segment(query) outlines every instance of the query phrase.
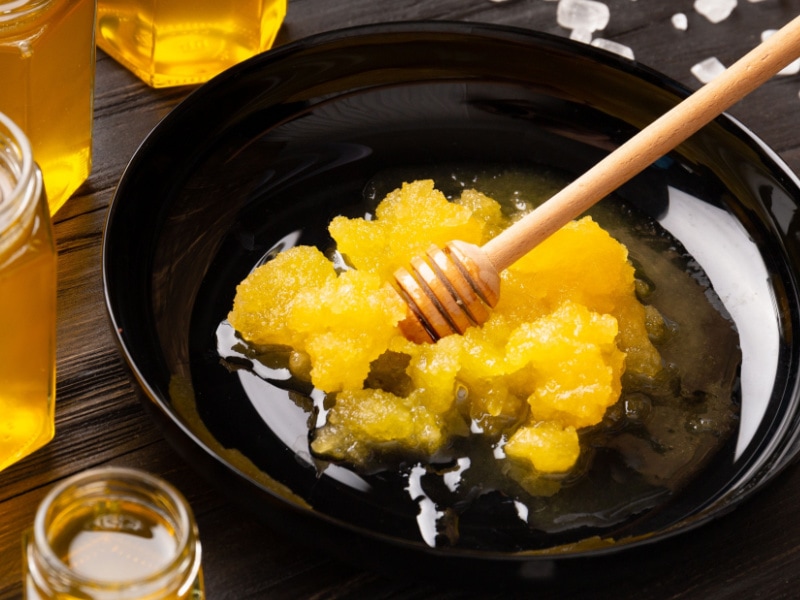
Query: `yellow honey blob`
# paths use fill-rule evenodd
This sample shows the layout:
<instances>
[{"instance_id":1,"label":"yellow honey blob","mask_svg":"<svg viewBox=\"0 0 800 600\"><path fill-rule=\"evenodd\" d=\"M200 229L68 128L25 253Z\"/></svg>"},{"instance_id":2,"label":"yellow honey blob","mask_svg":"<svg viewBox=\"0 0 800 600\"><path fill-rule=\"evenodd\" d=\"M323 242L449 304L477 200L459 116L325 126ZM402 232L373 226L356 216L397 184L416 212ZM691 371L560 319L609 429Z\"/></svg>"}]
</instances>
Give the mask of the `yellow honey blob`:
<instances>
[{"instance_id":1,"label":"yellow honey blob","mask_svg":"<svg viewBox=\"0 0 800 600\"><path fill-rule=\"evenodd\" d=\"M375 449L384 446L393 450L400 448L419 454L430 454L443 444L440 421L413 397L401 398L393 394L379 390L347 390L337 395L335 409L329 413L327 425L317 431L312 446L314 451L331 459L363 462L371 456Z\"/></svg>"},{"instance_id":2,"label":"yellow honey blob","mask_svg":"<svg viewBox=\"0 0 800 600\"><path fill-rule=\"evenodd\" d=\"M541 473L562 473L568 471L577 460L580 452L578 435L574 427L570 426L563 427L558 421L543 421L525 425L516 430L503 448L507 456L529 463L537 471Z\"/></svg>"},{"instance_id":3,"label":"yellow honey blob","mask_svg":"<svg viewBox=\"0 0 800 600\"><path fill-rule=\"evenodd\" d=\"M356 269L374 272L387 281L391 281L395 269L400 265L405 265L416 256L423 255L431 244L443 245L456 238L473 243L482 242L485 223L483 219L473 218L471 209L449 201L435 188L432 180L420 180L403 186L387 195L376 210L375 219L369 220L335 217L330 224L329 231L336 241L338 249Z\"/></svg>"},{"instance_id":4,"label":"yellow honey blob","mask_svg":"<svg viewBox=\"0 0 800 600\"><path fill-rule=\"evenodd\" d=\"M325 424L313 432L312 450L319 455L364 466L381 453L398 450L429 457L458 437L478 430L503 449L510 468L503 470L529 483L540 475L568 473L580 456L580 431L599 423L620 395L622 374L627 371L653 377L661 368L661 358L648 337L648 323L657 324L658 318L636 298L634 272L624 247L588 217L568 224L502 274L500 300L486 324L428 345L406 341L397 326L407 309L391 286L395 269L424 253L431 244L443 245L454 238L481 245L510 224L496 201L471 189L451 203L429 180L410 182L386 196L371 220L336 217L329 227L339 251L355 269L338 273L320 251L302 246L288 250L257 269L239 286L229 321L245 340L255 344L283 344L311 359L310 381L334 400ZM551 479L543 480L540 489L552 494Z\"/></svg>"}]
</instances>

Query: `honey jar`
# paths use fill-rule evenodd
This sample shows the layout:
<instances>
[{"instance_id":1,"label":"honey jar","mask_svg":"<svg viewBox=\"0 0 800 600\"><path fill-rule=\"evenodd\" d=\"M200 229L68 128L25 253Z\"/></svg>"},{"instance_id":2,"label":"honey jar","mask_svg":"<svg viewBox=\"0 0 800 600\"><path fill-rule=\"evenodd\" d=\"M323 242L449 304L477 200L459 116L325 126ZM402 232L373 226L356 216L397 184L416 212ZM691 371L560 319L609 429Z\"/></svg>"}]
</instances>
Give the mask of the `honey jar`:
<instances>
[{"instance_id":1,"label":"honey jar","mask_svg":"<svg viewBox=\"0 0 800 600\"><path fill-rule=\"evenodd\" d=\"M0 112L0 383L0 471L50 442L54 435L56 336L56 256L48 207L40 170L34 160L30 144L24 132L8 117Z\"/></svg>"},{"instance_id":2,"label":"honey jar","mask_svg":"<svg viewBox=\"0 0 800 600\"><path fill-rule=\"evenodd\" d=\"M99 0L96 32L97 46L152 87L166 87L202 83L229 67L271 47L285 16L288 0Z\"/></svg>"},{"instance_id":3,"label":"honey jar","mask_svg":"<svg viewBox=\"0 0 800 600\"><path fill-rule=\"evenodd\" d=\"M92 160L92 139L95 57L95 43L94 32L96 0L0 0L0 110L14 120L30 140L37 162L42 171L51 214L55 213L90 175Z\"/></svg>"},{"instance_id":4,"label":"honey jar","mask_svg":"<svg viewBox=\"0 0 800 600\"><path fill-rule=\"evenodd\" d=\"M140 470L118 467L101 467L74 475L55 486L46 496L38 508L32 529L24 541L24 585L26 600L202 600L204 596L201 562L201 547L196 524L190 507L178 490L162 479Z\"/></svg>"}]
</instances>

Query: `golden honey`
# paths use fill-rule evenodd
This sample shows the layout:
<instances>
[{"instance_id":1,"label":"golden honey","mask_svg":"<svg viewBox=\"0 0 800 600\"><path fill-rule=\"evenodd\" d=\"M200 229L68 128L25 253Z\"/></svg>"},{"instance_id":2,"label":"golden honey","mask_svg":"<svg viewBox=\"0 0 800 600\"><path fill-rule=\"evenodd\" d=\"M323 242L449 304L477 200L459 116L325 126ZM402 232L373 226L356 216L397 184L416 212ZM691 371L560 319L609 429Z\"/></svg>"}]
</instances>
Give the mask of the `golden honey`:
<instances>
[{"instance_id":1,"label":"golden honey","mask_svg":"<svg viewBox=\"0 0 800 600\"><path fill-rule=\"evenodd\" d=\"M326 415L326 423L314 431L311 449L323 458L364 466L386 448L430 458L461 434L465 414L486 437L499 442L506 456L529 474L553 476L570 472L580 455L579 430L599 424L620 395L622 374L626 372L651 377L661 371L661 357L649 339L646 310L635 294L634 270L626 249L589 217L570 223L502 274L503 293L487 324L427 345L406 341L397 325L405 316L406 306L391 286L393 271L423 253L432 243L441 246L453 238L480 245L509 223L497 201L470 189L451 203L428 179L405 184L385 197L370 220L335 217L328 228L339 251L351 268L338 272L328 257L314 247L299 246L286 250L255 270L239 286L228 320L246 341L259 346L280 344L309 359L311 384L336 398ZM377 387L369 383L370 376L381 382Z\"/></svg>"},{"instance_id":2,"label":"golden honey","mask_svg":"<svg viewBox=\"0 0 800 600\"><path fill-rule=\"evenodd\" d=\"M202 83L229 67L271 47L286 14L286 0L100 0L98 4L97 45L153 88Z\"/></svg>"},{"instance_id":3,"label":"golden honey","mask_svg":"<svg viewBox=\"0 0 800 600\"><path fill-rule=\"evenodd\" d=\"M46 198L43 192L41 175L33 160L28 143L20 129L0 113L0 383L0 470L35 451L52 439L54 432L56 325L56 256Z\"/></svg>"},{"instance_id":4,"label":"golden honey","mask_svg":"<svg viewBox=\"0 0 800 600\"><path fill-rule=\"evenodd\" d=\"M371 287L354 285L363 276L392 277L387 261L404 265L427 249L426 238L447 241L469 235L478 245L546 200L569 181L563 174L537 166L521 170L492 165L391 168L366 183L361 205L347 207L349 218L338 218L326 229L310 225L302 237L314 246L287 245L283 229L258 230L250 273L239 286L232 311L216 330L217 353L197 353L192 378L194 389L228 385L232 376L242 388L224 399L232 412L257 409L270 442L293 453L304 470L311 455L321 483L317 491L336 495L344 484L351 500L330 513L356 523L381 523L382 530L393 534L417 527L422 540L431 546L502 551L550 548L554 542L604 538L611 529L664 513L657 508L683 490L715 460L729 461L739 410L739 334L707 277L698 275L698 262L657 222L618 196L593 207L590 216L564 228L502 275L500 301L485 324L429 344L414 345L400 335L376 360L370 342L392 330L394 303L354 298ZM218 405L218 398L198 395L196 413ZM387 506L396 516L407 509L410 520L384 518ZM427 178L434 176L444 196L437 192ZM368 364L367 378L360 382L363 364ZM311 351L327 350L315 361ZM207 423L212 431L227 424ZM208 324L198 319L198 333Z\"/></svg>"},{"instance_id":5,"label":"golden honey","mask_svg":"<svg viewBox=\"0 0 800 600\"><path fill-rule=\"evenodd\" d=\"M70 478L52 490L39 507L32 532L25 542L25 587L27 600L145 600L201 600L204 596L201 562L201 552L196 526L189 506L177 490L163 480L137 470L110 467L87 471Z\"/></svg>"},{"instance_id":6,"label":"golden honey","mask_svg":"<svg viewBox=\"0 0 800 600\"><path fill-rule=\"evenodd\" d=\"M15 2L0 0L0 73L2 77L0 88L0 111L6 114L20 126L30 141L37 163L42 170L51 213L55 213L89 176L91 168L93 101L95 62L94 30L95 0L22 0Z\"/></svg>"}]
</instances>

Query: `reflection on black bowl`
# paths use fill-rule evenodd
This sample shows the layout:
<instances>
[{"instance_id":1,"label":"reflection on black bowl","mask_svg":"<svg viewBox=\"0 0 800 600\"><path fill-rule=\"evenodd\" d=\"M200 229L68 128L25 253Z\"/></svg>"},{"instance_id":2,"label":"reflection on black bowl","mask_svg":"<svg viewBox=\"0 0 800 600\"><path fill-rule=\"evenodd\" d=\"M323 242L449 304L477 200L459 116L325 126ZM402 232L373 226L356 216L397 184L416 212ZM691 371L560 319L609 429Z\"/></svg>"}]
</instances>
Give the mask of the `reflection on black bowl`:
<instances>
[{"instance_id":1,"label":"reflection on black bowl","mask_svg":"<svg viewBox=\"0 0 800 600\"><path fill-rule=\"evenodd\" d=\"M421 177L436 173L483 168L553 169L569 177L580 173L686 95L686 90L661 75L592 48L532 32L484 25L415 23L374 26L326 34L279 49L239 65L198 89L157 127L134 156L119 185L107 222L103 264L108 308L124 354L158 422L187 459L270 524L361 560L422 571L551 580L567 576L574 568L607 570L603 562L630 558L630 551L685 531L727 511L759 489L793 458L797 450L797 273L800 268L795 217L800 192L796 179L766 147L732 119L723 116L618 191L617 197L660 223L699 263L738 328L742 353L740 427L698 477L665 503L615 530L577 530L533 544L430 548L420 537L414 502L388 504L363 490L363 481L343 469L330 469L321 477L309 466L304 413L288 402L280 387L252 381L223 367L217 348L218 327L230 309L236 285L271 248L303 244L328 245L327 224L334 215L362 215L379 181L392 186L392 172ZM503 531L504 523L478 522L488 532Z\"/></svg>"}]
</instances>

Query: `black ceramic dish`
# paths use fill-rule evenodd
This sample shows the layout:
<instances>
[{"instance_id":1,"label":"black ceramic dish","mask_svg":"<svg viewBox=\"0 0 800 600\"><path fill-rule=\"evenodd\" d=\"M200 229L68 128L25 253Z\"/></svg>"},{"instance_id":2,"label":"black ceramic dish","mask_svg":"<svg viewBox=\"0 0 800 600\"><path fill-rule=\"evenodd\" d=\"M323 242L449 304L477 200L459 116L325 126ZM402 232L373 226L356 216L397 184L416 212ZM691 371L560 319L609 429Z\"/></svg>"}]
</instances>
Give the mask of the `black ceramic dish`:
<instances>
[{"instance_id":1,"label":"black ceramic dish","mask_svg":"<svg viewBox=\"0 0 800 600\"><path fill-rule=\"evenodd\" d=\"M630 566L654 543L692 529L738 505L782 470L797 454L798 304L796 273L800 272L800 248L794 218L800 193L797 180L770 150L739 124L724 115L621 189L618 196L662 223L699 261L737 323L743 352L741 429L692 484L661 507L615 531L579 531L527 549L524 544L432 548L421 541L412 509L376 502L345 484L347 477L319 477L296 452L303 418L280 407L267 416L258 413L246 383L220 364L215 334L231 305L236 285L271 248L301 243L327 244L326 225L337 214L361 215L371 182L397 168L420 175L476 165L547 166L575 176L688 94L680 85L651 70L582 44L518 29L460 23L411 23L367 27L325 34L278 49L233 68L197 90L158 125L129 163L110 208L104 242L103 269L108 309L123 352L159 425L188 461L268 523L358 560L412 572L522 578L540 582L558 580L581 568L608 573L609 560ZM599 547L579 541L596 533L617 542ZM479 522L476 527L503 533L503 523ZM565 542L578 544L549 553L548 546ZM274 407L288 404L276 386Z\"/></svg>"}]
</instances>

